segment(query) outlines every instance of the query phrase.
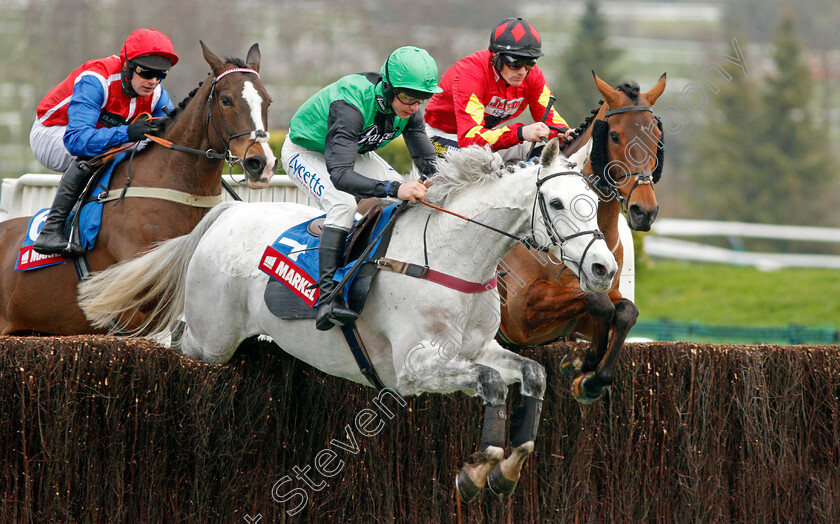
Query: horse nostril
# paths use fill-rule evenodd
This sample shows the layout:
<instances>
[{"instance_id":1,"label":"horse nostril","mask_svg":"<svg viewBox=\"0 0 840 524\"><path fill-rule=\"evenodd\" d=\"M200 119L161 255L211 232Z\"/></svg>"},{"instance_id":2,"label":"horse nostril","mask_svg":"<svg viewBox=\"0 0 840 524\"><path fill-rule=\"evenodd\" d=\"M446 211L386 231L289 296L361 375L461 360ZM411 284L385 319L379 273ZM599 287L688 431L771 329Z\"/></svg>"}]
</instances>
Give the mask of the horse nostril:
<instances>
[{"instance_id":1,"label":"horse nostril","mask_svg":"<svg viewBox=\"0 0 840 524\"><path fill-rule=\"evenodd\" d=\"M598 278L603 278L607 273L607 268L603 264L597 263L593 263L591 267L592 274Z\"/></svg>"},{"instance_id":2,"label":"horse nostril","mask_svg":"<svg viewBox=\"0 0 840 524\"><path fill-rule=\"evenodd\" d=\"M244 167L247 172L252 175L260 175L266 166L266 160L264 156L252 156L245 159L244 163Z\"/></svg>"},{"instance_id":3,"label":"horse nostril","mask_svg":"<svg viewBox=\"0 0 840 524\"><path fill-rule=\"evenodd\" d=\"M638 219L644 218L645 214L646 214L644 210L639 206L635 204L629 207L629 213L633 216Z\"/></svg>"}]
</instances>

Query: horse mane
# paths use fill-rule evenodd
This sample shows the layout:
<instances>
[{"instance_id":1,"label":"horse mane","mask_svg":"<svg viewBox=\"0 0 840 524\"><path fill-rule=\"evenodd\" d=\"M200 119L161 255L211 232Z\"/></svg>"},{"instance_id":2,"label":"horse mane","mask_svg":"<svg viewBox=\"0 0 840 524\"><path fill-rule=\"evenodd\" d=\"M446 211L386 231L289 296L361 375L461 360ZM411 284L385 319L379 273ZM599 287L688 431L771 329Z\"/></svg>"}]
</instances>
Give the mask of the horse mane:
<instances>
[{"instance_id":1,"label":"horse mane","mask_svg":"<svg viewBox=\"0 0 840 524\"><path fill-rule=\"evenodd\" d=\"M627 81L615 86L616 90L625 93L637 106L639 99L640 91L640 87L637 82L631 81Z\"/></svg>"},{"instance_id":2,"label":"horse mane","mask_svg":"<svg viewBox=\"0 0 840 524\"><path fill-rule=\"evenodd\" d=\"M233 57L225 57L225 62L237 68L248 68L247 64L241 58Z\"/></svg>"},{"instance_id":3,"label":"horse mane","mask_svg":"<svg viewBox=\"0 0 840 524\"><path fill-rule=\"evenodd\" d=\"M448 152L445 157L437 160L437 172L430 180L430 186L425 198L427 202L440 206L445 206L453 195L463 188L485 184L501 177L504 173L504 164L500 156L485 148L477 146L471 146Z\"/></svg>"},{"instance_id":4,"label":"horse mane","mask_svg":"<svg viewBox=\"0 0 840 524\"><path fill-rule=\"evenodd\" d=\"M196 88L195 88L182 100L178 104L173 110L167 113L167 118L162 122L161 129L161 134L165 133L168 128L171 127L177 118L185 109L188 104L195 96L198 91L203 85L204 81L201 81ZM225 57L225 62L233 67L242 68L246 68L248 67L242 59L234 57Z\"/></svg>"},{"instance_id":5,"label":"horse mane","mask_svg":"<svg viewBox=\"0 0 840 524\"><path fill-rule=\"evenodd\" d=\"M593 119L600 109L604 102L602 98L598 103L598 107L590 111L590 115L586 117L584 121L579 124L577 128L573 129L573 136L569 138L565 138L560 146L561 152L572 143L577 137L581 136L586 129L590 126Z\"/></svg>"},{"instance_id":6,"label":"horse mane","mask_svg":"<svg viewBox=\"0 0 840 524\"><path fill-rule=\"evenodd\" d=\"M590 115L574 129L574 133L573 137L564 140L561 146L561 151L568 147L575 138L581 135L590 126L592 121L605 101L602 98L598 103L598 107L590 111ZM637 82L629 80L615 86L616 91L620 91L626 94L632 100L635 105L638 105L640 91L640 87Z\"/></svg>"},{"instance_id":7,"label":"horse mane","mask_svg":"<svg viewBox=\"0 0 840 524\"><path fill-rule=\"evenodd\" d=\"M173 110L167 113L167 118L163 120L161 127L161 134L165 133L174 123L177 118L182 114L186 107L196 94L203 84L203 81L195 88L182 100L178 104Z\"/></svg>"}]
</instances>

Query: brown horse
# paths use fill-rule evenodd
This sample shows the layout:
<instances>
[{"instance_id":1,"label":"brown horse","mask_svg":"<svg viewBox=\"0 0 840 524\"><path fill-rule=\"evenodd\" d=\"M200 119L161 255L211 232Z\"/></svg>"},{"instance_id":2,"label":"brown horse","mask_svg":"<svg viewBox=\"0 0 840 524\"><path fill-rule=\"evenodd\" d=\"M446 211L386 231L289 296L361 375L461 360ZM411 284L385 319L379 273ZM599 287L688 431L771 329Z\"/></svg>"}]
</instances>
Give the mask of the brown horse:
<instances>
[{"instance_id":1,"label":"brown horse","mask_svg":"<svg viewBox=\"0 0 840 524\"><path fill-rule=\"evenodd\" d=\"M604 387L612 382L619 351L638 316L638 309L630 300L623 298L618 289L623 255L617 222L624 210L632 230L648 231L657 216L658 206L653 187L661 175L664 148L661 122L653 115L652 107L665 88L665 73L650 91L642 94L635 83L625 83L614 89L593 73L596 85L605 101L576 131L577 135L563 151L567 156L583 147L592 147L584 172L591 175L590 182L599 194L598 224L620 267L609 292L602 293L583 293L576 275L543 254L519 245L504 258L500 268L505 273L504 285L499 285L502 304L499 338L502 343L517 346L532 346L549 342L574 333L580 334L591 341L583 359L573 355L565 359L564 368L571 374L579 374L573 385L574 398L583 403L593 402L603 394Z\"/></svg>"},{"instance_id":2,"label":"brown horse","mask_svg":"<svg viewBox=\"0 0 840 524\"><path fill-rule=\"evenodd\" d=\"M98 271L144 252L158 242L190 232L212 206L222 200L222 174L225 162L242 165L249 188L258 189L267 187L276 165L276 158L269 148L266 126L270 98L259 78L260 53L257 43L251 47L244 62L240 59L221 60L201 42L204 57L212 70L213 78L204 82L169 115L161 136L170 148L152 144L115 168L110 184L111 193L118 196L127 188L125 196L103 204L101 227L95 245L85 256L89 270ZM28 217L0 221L0 334L45 334L64 335L102 332L92 328L77 304L77 288L79 277L72 261L30 271L13 270L25 236L34 234L28 230Z\"/></svg>"}]
</instances>

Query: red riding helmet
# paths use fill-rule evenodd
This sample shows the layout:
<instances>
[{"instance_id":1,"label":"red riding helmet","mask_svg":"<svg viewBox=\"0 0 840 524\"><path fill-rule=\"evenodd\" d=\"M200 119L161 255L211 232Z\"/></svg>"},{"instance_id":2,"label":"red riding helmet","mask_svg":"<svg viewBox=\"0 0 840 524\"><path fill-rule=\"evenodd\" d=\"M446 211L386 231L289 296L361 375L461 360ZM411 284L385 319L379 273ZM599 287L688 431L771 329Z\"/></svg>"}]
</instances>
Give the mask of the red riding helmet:
<instances>
[{"instance_id":1,"label":"red riding helmet","mask_svg":"<svg viewBox=\"0 0 840 524\"><path fill-rule=\"evenodd\" d=\"M489 50L498 54L504 54L533 59L543 56L541 49L541 40L538 32L531 24L521 18L509 18L500 23L491 33Z\"/></svg>"},{"instance_id":2,"label":"red riding helmet","mask_svg":"<svg viewBox=\"0 0 840 524\"><path fill-rule=\"evenodd\" d=\"M167 36L155 29L143 29L134 30L128 37L121 51L120 56L123 62L134 61L145 67L161 70L168 70L178 62L179 58L175 53L171 41Z\"/></svg>"}]
</instances>

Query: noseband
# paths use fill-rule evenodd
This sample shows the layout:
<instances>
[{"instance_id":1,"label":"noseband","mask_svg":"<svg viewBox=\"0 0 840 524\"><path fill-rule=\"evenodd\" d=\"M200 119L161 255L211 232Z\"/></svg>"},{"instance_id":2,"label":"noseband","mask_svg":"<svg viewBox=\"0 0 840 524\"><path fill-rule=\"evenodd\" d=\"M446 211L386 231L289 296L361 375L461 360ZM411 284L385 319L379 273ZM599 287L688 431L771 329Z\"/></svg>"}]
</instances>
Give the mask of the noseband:
<instances>
[{"instance_id":1,"label":"noseband","mask_svg":"<svg viewBox=\"0 0 840 524\"><path fill-rule=\"evenodd\" d=\"M662 162L664 158L664 135L661 119L657 116L653 116L660 131L660 138L657 143L656 165L653 172L649 171L634 171L616 174L613 178L614 183L610 184L607 178L609 165L606 160L605 146L609 129L608 119L611 115L637 111L653 112L651 106L631 106L607 111L603 120L596 120L593 125L592 133L593 145L593 151L591 155L593 175L597 181L596 185L607 192L619 202L623 212L627 213L627 203L631 198L633 191L640 185L651 185L651 189L661 176L662 168ZM617 188L620 181L629 176L636 176L636 180L630 190L626 199L622 197Z\"/></svg>"},{"instance_id":2,"label":"noseband","mask_svg":"<svg viewBox=\"0 0 840 524\"><path fill-rule=\"evenodd\" d=\"M586 255L593 244L600 239L604 239L603 233L598 229L583 231L579 231L565 237L559 233L553 223L548 219L548 211L544 196L540 190L542 184L551 179L560 176L574 175L583 177L579 172L573 171L564 171L550 174L540 179L538 174L537 186L537 190L535 198L534 210L532 214L531 230L534 231L534 219L537 205L539 205L541 220L549 236L552 245L560 247L561 251L561 263L568 261L577 265L580 270L582 266ZM564 246L570 239L586 235L592 235L592 238L585 248L579 261L573 261L565 256ZM525 238L522 243L527 246L543 252L548 252L549 248L538 243L532 234Z\"/></svg>"},{"instance_id":3,"label":"noseband","mask_svg":"<svg viewBox=\"0 0 840 524\"><path fill-rule=\"evenodd\" d=\"M268 135L266 131L254 129L235 133L230 133L221 117L217 121L213 119L213 110L212 105L214 98L216 101L216 106L220 116L221 114L221 103L217 95L216 88L218 81L229 74L233 73L254 74L259 77L259 73L251 68L233 68L224 71L214 78L207 101L208 116L207 123L207 134L209 137L209 128L212 127L217 136L225 146L225 153L218 153L211 148L205 153L208 158L220 158L225 160L231 168L237 164L245 170L242 164L242 159L233 155L230 150L230 141L241 136L252 135L251 143L247 147L243 158L247 156L248 151L259 141L267 139Z\"/></svg>"}]
</instances>

